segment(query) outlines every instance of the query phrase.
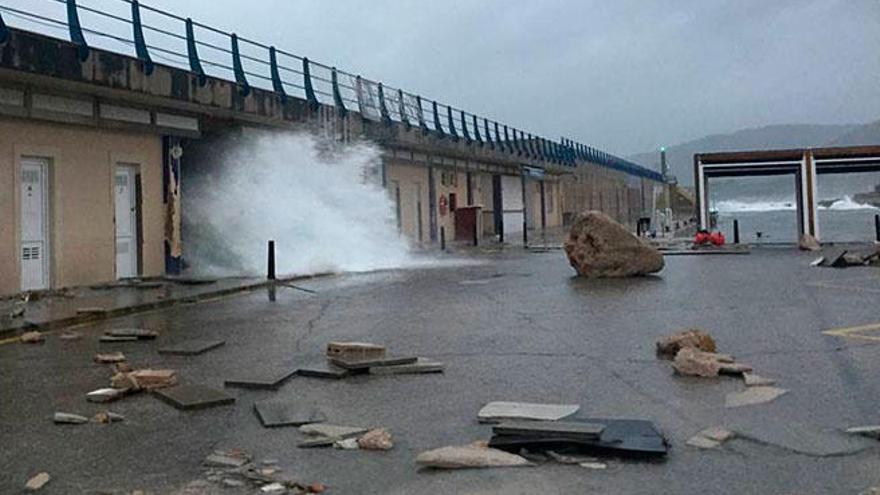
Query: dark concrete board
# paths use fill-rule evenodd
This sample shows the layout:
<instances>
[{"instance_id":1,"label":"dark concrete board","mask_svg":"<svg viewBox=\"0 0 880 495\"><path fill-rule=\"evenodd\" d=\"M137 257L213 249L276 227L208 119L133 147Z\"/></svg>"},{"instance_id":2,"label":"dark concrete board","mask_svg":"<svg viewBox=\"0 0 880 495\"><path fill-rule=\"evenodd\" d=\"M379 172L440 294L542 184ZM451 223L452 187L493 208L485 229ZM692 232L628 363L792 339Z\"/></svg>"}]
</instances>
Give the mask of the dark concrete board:
<instances>
[{"instance_id":1,"label":"dark concrete board","mask_svg":"<svg viewBox=\"0 0 880 495\"><path fill-rule=\"evenodd\" d=\"M226 341L222 340L202 339L191 339L169 345L168 347L160 348L158 352L161 354L176 355L196 355L201 354L224 345Z\"/></svg>"},{"instance_id":2,"label":"dark concrete board","mask_svg":"<svg viewBox=\"0 0 880 495\"><path fill-rule=\"evenodd\" d=\"M382 358L361 360L349 360L333 358L329 359L332 364L350 370L367 370L372 367L376 367L402 365L416 363L418 357L386 357Z\"/></svg>"},{"instance_id":3,"label":"dark concrete board","mask_svg":"<svg viewBox=\"0 0 880 495\"><path fill-rule=\"evenodd\" d=\"M348 369L341 368L330 363L325 359L321 359L302 366L297 369L297 375L307 377L318 378L341 379L351 375L351 373Z\"/></svg>"},{"instance_id":4,"label":"dark concrete board","mask_svg":"<svg viewBox=\"0 0 880 495\"><path fill-rule=\"evenodd\" d=\"M598 439L605 428L604 424L598 423L589 423L573 421L505 421L500 424L493 426L493 433L500 435L512 435L531 436L580 438L589 439Z\"/></svg>"},{"instance_id":5,"label":"dark concrete board","mask_svg":"<svg viewBox=\"0 0 880 495\"><path fill-rule=\"evenodd\" d=\"M249 376L224 380L224 386L253 389L266 389L275 390L285 383L289 379L297 374L297 368L291 368L283 371L274 371L264 372L263 374L255 373Z\"/></svg>"},{"instance_id":6,"label":"dark concrete board","mask_svg":"<svg viewBox=\"0 0 880 495\"><path fill-rule=\"evenodd\" d=\"M173 387L158 389L153 392L158 398L178 409L185 410L196 410L231 404L235 403L235 398L220 390L201 385L178 385Z\"/></svg>"},{"instance_id":7,"label":"dark concrete board","mask_svg":"<svg viewBox=\"0 0 880 495\"><path fill-rule=\"evenodd\" d=\"M133 337L137 339L151 340L157 338L158 332L152 330L137 328L117 328L109 330L105 333L106 336L117 337Z\"/></svg>"},{"instance_id":8,"label":"dark concrete board","mask_svg":"<svg viewBox=\"0 0 880 495\"><path fill-rule=\"evenodd\" d=\"M263 426L268 427L293 426L299 426L310 423L314 423L326 421L326 417L323 412L314 408L303 405L302 401L271 399L254 403L254 409Z\"/></svg>"}]
</instances>

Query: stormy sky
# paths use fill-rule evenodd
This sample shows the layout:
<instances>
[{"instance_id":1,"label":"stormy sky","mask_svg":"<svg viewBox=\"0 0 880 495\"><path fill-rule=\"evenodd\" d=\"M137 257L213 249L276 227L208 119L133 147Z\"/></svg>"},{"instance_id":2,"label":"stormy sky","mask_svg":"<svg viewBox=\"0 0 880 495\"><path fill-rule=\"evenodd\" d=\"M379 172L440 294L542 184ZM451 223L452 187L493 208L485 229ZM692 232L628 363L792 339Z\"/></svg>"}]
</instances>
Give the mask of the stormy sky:
<instances>
[{"instance_id":1,"label":"stormy sky","mask_svg":"<svg viewBox=\"0 0 880 495\"><path fill-rule=\"evenodd\" d=\"M392 85L548 137L567 136L622 156L712 134L771 124L796 123L861 123L880 119L880 0L637 0L511 2L498 0L449 0L433 2L410 0L146 0L148 4ZM0 0L0 5L37 11L51 17L64 18L63 5L54 0ZM127 15L127 7L119 0L78 0L79 4ZM110 22L85 14L83 25L124 33ZM22 25L22 21L3 13L8 24ZM30 26L50 33L48 27Z\"/></svg>"}]
</instances>

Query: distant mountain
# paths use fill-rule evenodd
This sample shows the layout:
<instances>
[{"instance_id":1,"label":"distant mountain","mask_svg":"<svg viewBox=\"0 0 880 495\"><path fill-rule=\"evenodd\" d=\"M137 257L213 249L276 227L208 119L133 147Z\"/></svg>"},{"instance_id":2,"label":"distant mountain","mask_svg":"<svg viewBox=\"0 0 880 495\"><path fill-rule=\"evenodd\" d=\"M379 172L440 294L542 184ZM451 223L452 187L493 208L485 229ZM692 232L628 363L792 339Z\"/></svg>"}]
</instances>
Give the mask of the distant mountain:
<instances>
[{"instance_id":1,"label":"distant mountain","mask_svg":"<svg viewBox=\"0 0 880 495\"><path fill-rule=\"evenodd\" d=\"M867 124L845 125L775 125L741 130L733 133L712 135L677 145L667 147L667 160L681 185L693 186L693 154L698 153L724 151L736 151L811 147L880 144L880 121ZM660 154L658 150L630 156L630 160L656 170L660 170Z\"/></svg>"}]
</instances>

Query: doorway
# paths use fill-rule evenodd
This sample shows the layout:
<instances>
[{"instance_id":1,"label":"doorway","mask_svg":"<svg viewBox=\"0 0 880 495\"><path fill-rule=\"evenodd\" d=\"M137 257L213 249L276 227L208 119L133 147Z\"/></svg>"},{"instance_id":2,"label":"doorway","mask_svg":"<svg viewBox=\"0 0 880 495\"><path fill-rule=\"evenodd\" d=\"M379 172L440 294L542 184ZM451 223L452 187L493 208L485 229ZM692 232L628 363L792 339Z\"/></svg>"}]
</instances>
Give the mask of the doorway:
<instances>
[{"instance_id":1,"label":"doorway","mask_svg":"<svg viewBox=\"0 0 880 495\"><path fill-rule=\"evenodd\" d=\"M117 279L131 278L139 276L140 250L140 178L137 165L120 164L116 166L114 185L115 206L116 272Z\"/></svg>"},{"instance_id":2,"label":"doorway","mask_svg":"<svg viewBox=\"0 0 880 495\"><path fill-rule=\"evenodd\" d=\"M48 210L49 201L48 172L49 164L47 159L37 158L23 158L21 164L20 199L21 263L21 291L41 290L48 289L50 284L49 263L49 247Z\"/></svg>"}]
</instances>

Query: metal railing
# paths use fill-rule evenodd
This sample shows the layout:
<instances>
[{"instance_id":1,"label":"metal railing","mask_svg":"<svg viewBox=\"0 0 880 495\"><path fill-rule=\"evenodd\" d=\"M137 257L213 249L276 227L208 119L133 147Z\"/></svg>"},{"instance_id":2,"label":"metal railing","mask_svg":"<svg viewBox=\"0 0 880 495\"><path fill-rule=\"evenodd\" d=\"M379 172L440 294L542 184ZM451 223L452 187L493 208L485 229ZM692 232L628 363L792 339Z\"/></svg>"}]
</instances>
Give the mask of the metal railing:
<instances>
[{"instance_id":1,"label":"metal railing","mask_svg":"<svg viewBox=\"0 0 880 495\"><path fill-rule=\"evenodd\" d=\"M563 138L557 142L419 95L388 86L284 50L173 14L134 0L102 0L103 8L97 6L97 0L27 0L27 8L17 8L8 4L14 0L0 0L0 45L9 34L2 15L23 29L65 31L70 41L78 46L81 60L86 60L92 43L110 51L132 52L141 61L147 76L154 70L154 58L170 66L186 69L197 75L200 85L206 84L208 75L235 81L242 95L248 95L253 87L274 91L283 99L294 93L301 94L313 110L323 104L334 106L342 117L354 108L366 119L390 124L397 122L407 127L529 158L573 167L588 162L619 170L629 174L661 180L660 174L623 159L570 139Z\"/></svg>"}]
</instances>

